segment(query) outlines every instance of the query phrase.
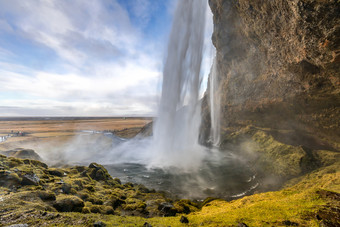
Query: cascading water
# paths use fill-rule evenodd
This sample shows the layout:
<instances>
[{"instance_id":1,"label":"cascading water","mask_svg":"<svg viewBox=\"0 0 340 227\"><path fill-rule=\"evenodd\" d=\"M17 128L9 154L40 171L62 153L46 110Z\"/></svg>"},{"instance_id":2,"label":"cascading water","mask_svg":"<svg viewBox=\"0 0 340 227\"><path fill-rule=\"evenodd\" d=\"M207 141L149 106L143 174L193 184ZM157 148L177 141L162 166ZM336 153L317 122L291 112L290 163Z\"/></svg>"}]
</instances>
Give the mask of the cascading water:
<instances>
[{"instance_id":1,"label":"cascading water","mask_svg":"<svg viewBox=\"0 0 340 227\"><path fill-rule=\"evenodd\" d=\"M210 142L214 147L218 147L220 143L220 96L215 94L218 89L218 81L217 66L217 62L215 57L212 67L209 79L209 91L210 109L211 123Z\"/></svg>"},{"instance_id":2,"label":"cascading water","mask_svg":"<svg viewBox=\"0 0 340 227\"><path fill-rule=\"evenodd\" d=\"M178 2L168 46L168 50L163 73L163 80L162 93L157 121L154 130L154 148L155 154L150 166L177 167L183 169L188 169L200 165L200 161L204 155L204 150L198 143L199 128L201 120L200 113L201 107L199 103L199 93L201 77L201 68L204 39L204 33L205 17L207 2L204 0L187 0Z\"/></svg>"},{"instance_id":3,"label":"cascading water","mask_svg":"<svg viewBox=\"0 0 340 227\"><path fill-rule=\"evenodd\" d=\"M119 178L124 182L142 183L148 187L173 193L183 198L197 198L201 199L210 196L224 198L233 198L238 195L242 196L254 188L254 178L252 172L237 155L227 151L221 152L214 148L203 147L198 143L201 118L201 108L200 99L202 53L204 44L205 20L207 0L179 0L178 2L168 46L168 50L163 71L163 79L162 94L160 102L158 117L155 123L153 137L137 137L126 140L121 139L112 134L105 133L101 136L92 133L84 135L68 147L63 148L55 153L49 151L50 159L55 160L57 156L62 163L74 161L81 164L95 161L105 165L111 175ZM209 84L211 116L211 144L218 146L220 142L220 116L220 104L217 89L218 79L216 62L213 63Z\"/></svg>"}]
</instances>

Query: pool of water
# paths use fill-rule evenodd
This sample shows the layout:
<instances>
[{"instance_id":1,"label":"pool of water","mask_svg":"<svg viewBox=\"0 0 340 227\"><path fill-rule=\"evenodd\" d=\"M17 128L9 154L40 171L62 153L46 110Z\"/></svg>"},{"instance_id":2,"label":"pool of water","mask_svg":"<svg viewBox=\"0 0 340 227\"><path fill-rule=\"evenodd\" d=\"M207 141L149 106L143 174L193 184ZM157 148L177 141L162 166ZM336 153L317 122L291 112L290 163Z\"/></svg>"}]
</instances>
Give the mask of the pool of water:
<instances>
[{"instance_id":1,"label":"pool of water","mask_svg":"<svg viewBox=\"0 0 340 227\"><path fill-rule=\"evenodd\" d=\"M128 163L105 165L111 176L120 178L123 183L130 182L138 184L142 184L150 188L160 191L164 191L181 198L199 199L200 200L210 196L213 197L223 198L228 200L244 196L253 192L258 185L258 183L253 171L240 160L236 157L230 154L225 154L218 160L209 160L205 161L199 170L192 172L183 172L175 168L166 170L155 168L151 169L142 164Z\"/></svg>"}]
</instances>

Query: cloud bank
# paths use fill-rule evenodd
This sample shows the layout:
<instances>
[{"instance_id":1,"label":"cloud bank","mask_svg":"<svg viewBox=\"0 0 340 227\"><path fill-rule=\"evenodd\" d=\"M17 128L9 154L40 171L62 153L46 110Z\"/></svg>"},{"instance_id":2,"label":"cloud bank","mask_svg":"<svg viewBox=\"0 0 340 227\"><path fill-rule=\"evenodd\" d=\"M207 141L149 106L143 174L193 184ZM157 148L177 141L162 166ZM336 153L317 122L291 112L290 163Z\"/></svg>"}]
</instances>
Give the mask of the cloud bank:
<instances>
[{"instance_id":1,"label":"cloud bank","mask_svg":"<svg viewBox=\"0 0 340 227\"><path fill-rule=\"evenodd\" d=\"M0 0L0 116L18 116L23 115L44 116L48 115L67 116L101 116L124 115L153 115L156 110L159 91L159 83L162 69L163 51L166 45L166 38L169 31L174 1L153 1L149 0L127 1L110 0L82 1L51 0L47 1L34 0L30 1L12 0Z\"/></svg>"}]
</instances>

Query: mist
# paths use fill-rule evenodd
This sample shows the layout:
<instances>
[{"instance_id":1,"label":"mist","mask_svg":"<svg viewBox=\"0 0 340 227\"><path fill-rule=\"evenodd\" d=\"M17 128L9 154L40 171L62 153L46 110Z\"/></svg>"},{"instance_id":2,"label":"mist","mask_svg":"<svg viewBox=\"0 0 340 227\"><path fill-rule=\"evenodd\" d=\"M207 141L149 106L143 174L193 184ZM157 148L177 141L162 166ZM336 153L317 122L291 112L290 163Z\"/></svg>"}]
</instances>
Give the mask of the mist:
<instances>
[{"instance_id":1,"label":"mist","mask_svg":"<svg viewBox=\"0 0 340 227\"><path fill-rule=\"evenodd\" d=\"M220 129L219 106L219 98L213 95L210 96L212 119L211 141L214 146L209 148L199 144L199 139L201 116L200 90L202 86L202 69L204 48L207 2L203 0L189 0L187 1L178 1L164 63L162 93L160 98L157 118L154 122L153 136L147 137L137 136L131 139L122 139L112 133L96 132L84 132L61 146L56 147L50 146L45 152L39 153L48 163L56 166L67 165L87 165L92 162L97 162L104 165L112 176L120 178L123 182L131 181L135 183L141 183L149 187L168 192L186 198L196 198L200 199L209 196L224 198L230 198L244 195L257 186L254 174L246 164L246 160L229 151L222 151L218 150ZM215 62L211 70L210 91L215 90L218 76Z\"/></svg>"}]
</instances>

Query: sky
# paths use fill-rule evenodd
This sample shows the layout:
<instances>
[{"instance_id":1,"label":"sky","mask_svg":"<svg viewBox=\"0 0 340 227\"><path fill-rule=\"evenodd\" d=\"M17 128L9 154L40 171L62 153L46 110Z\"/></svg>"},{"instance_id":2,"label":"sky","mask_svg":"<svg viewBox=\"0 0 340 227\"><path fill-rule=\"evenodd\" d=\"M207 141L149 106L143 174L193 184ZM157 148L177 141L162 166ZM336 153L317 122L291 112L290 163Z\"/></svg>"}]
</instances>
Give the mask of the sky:
<instances>
[{"instance_id":1,"label":"sky","mask_svg":"<svg viewBox=\"0 0 340 227\"><path fill-rule=\"evenodd\" d=\"M74 0L32 0L28 1L18 0L0 0L0 116L154 116L157 111L157 103L159 99L163 62L175 6L177 0L96 0L92 1ZM205 59L206 63L210 64L210 59Z\"/></svg>"}]
</instances>

